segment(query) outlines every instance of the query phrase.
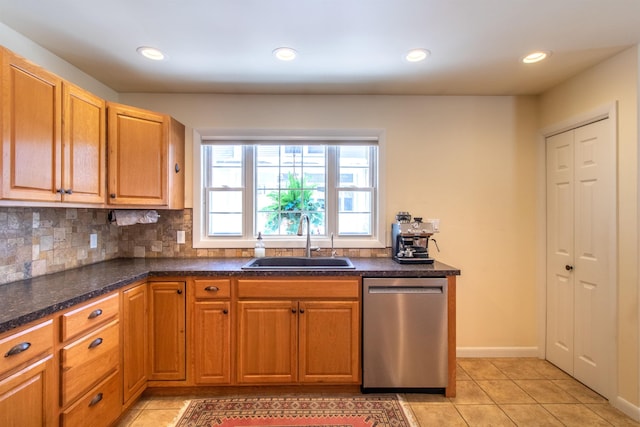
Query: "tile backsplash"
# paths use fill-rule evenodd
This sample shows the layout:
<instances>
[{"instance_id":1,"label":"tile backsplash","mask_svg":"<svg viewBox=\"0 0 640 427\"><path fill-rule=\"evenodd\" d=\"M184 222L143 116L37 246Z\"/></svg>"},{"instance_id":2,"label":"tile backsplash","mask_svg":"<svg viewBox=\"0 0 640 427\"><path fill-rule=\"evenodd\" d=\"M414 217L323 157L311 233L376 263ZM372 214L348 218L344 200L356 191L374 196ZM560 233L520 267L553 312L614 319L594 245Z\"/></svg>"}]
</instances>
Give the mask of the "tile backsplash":
<instances>
[{"instance_id":1,"label":"tile backsplash","mask_svg":"<svg viewBox=\"0 0 640 427\"><path fill-rule=\"evenodd\" d=\"M195 249L191 246L192 236L192 209L176 211L159 210L158 222L153 224L137 224L120 227L109 221L109 209L65 208L0 207L0 284L29 278L120 257L253 257L253 248L223 249ZM361 257L390 257L390 248L380 249L337 249L338 256ZM303 256L304 249L289 249L267 248L266 256ZM177 244L176 237L179 230L185 231L186 244ZM90 234L97 234L97 248L90 248ZM329 249L322 249L319 256L330 256Z\"/></svg>"},{"instance_id":2,"label":"tile backsplash","mask_svg":"<svg viewBox=\"0 0 640 427\"><path fill-rule=\"evenodd\" d=\"M108 223L107 217L108 211L99 209L57 208L1 207L0 212L0 284L60 271L118 257L119 230ZM90 234L97 234L97 248L90 249Z\"/></svg>"}]
</instances>

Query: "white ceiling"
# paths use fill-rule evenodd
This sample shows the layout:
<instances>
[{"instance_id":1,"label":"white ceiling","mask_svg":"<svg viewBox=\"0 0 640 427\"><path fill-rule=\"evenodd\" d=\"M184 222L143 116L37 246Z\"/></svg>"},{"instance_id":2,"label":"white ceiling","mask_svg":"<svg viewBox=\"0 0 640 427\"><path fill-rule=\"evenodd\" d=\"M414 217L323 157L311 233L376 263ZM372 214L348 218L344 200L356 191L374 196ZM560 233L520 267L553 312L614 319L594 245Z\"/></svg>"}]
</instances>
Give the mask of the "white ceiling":
<instances>
[{"instance_id":1,"label":"white ceiling","mask_svg":"<svg viewBox=\"0 0 640 427\"><path fill-rule=\"evenodd\" d=\"M640 41L640 0L102 0L0 0L0 21L119 92L266 93L485 95L536 94ZM157 47L170 56L165 62L153 62L136 54L136 48L143 45ZM518 61L522 55L537 49L552 50L552 57L542 63L526 66ZM295 48L300 54L294 62L281 62L272 57L272 51L281 45ZM417 47L429 49L433 54L423 63L410 63L402 59L408 50Z\"/></svg>"}]
</instances>

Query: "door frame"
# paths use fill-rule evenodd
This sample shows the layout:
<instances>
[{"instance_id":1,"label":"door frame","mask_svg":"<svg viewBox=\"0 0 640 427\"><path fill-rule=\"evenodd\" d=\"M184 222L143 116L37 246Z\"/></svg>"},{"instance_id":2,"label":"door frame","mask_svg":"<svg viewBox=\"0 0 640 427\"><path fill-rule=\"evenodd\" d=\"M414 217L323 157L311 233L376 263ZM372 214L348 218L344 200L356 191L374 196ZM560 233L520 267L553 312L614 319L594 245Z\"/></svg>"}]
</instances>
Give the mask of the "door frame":
<instances>
[{"instance_id":1,"label":"door frame","mask_svg":"<svg viewBox=\"0 0 640 427\"><path fill-rule=\"evenodd\" d=\"M551 136L583 126L606 118L610 119L609 124L609 136L615 145L615 175L614 180L616 188L615 197L615 211L608 226L613 236L608 247L610 262L609 280L615 285L610 287L608 322L606 326L612 350L608 360L609 382L604 396L613 404L618 394L618 331L617 327L618 297L617 265L618 261L617 251L618 239L618 199L617 195L618 165L618 136L617 101L601 106L590 111L569 118L553 125L543 128L539 132L537 148L538 179L537 188L538 209L537 214L538 221L537 234L542 237L537 240L537 274L536 281L537 285L538 319L538 358L545 359L546 352L546 292L547 288L546 277L546 234L547 228L546 213L546 139Z\"/></svg>"}]
</instances>

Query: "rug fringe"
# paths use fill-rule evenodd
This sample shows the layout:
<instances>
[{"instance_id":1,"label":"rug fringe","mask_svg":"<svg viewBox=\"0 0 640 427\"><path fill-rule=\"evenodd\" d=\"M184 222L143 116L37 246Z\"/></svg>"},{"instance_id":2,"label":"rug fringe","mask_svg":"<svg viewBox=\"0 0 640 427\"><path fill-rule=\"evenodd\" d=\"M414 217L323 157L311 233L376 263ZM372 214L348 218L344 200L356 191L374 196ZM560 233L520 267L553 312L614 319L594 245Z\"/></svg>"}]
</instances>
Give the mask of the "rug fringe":
<instances>
[{"instance_id":1,"label":"rug fringe","mask_svg":"<svg viewBox=\"0 0 640 427\"><path fill-rule=\"evenodd\" d=\"M410 406L409 402L407 402L403 395L399 394L395 394L405 415L411 427L421 427L415 416Z\"/></svg>"}]
</instances>

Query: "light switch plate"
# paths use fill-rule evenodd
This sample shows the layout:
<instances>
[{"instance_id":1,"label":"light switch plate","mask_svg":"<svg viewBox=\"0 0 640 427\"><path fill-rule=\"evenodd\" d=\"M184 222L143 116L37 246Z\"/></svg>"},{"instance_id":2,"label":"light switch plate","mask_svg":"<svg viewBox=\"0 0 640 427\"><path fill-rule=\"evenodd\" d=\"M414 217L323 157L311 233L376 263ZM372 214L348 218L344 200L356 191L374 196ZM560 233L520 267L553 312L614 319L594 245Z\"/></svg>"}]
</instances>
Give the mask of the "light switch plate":
<instances>
[{"instance_id":1,"label":"light switch plate","mask_svg":"<svg viewBox=\"0 0 640 427\"><path fill-rule=\"evenodd\" d=\"M98 239L97 238L97 234L93 233L94 234L90 234L90 241L89 245L90 249L94 249L97 248L97 243Z\"/></svg>"},{"instance_id":2,"label":"light switch plate","mask_svg":"<svg viewBox=\"0 0 640 427\"><path fill-rule=\"evenodd\" d=\"M181 230L180 230L178 231L177 232L177 243L180 244L185 244L185 231Z\"/></svg>"}]
</instances>

